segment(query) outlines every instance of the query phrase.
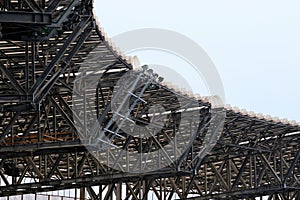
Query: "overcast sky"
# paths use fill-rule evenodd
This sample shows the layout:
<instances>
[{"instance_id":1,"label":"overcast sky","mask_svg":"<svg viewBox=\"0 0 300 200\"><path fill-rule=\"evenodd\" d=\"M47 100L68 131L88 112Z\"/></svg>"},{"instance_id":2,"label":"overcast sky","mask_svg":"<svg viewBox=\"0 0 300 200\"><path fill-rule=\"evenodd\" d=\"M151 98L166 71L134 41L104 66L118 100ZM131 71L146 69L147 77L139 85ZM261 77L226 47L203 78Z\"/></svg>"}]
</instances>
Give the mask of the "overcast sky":
<instances>
[{"instance_id":1,"label":"overcast sky","mask_svg":"<svg viewBox=\"0 0 300 200\"><path fill-rule=\"evenodd\" d=\"M204 49L214 62L222 79L226 96L226 103L253 111L283 118L300 121L300 94L299 90L300 82L300 0L225 0L221 1L215 0L191 0L187 1L169 0L154 0L150 1L136 0L130 0L126 1L114 0L105 1L95 0L95 9L98 17L106 33L112 37L124 32L142 28L158 28L171 30L185 35L196 42Z\"/></svg>"}]
</instances>

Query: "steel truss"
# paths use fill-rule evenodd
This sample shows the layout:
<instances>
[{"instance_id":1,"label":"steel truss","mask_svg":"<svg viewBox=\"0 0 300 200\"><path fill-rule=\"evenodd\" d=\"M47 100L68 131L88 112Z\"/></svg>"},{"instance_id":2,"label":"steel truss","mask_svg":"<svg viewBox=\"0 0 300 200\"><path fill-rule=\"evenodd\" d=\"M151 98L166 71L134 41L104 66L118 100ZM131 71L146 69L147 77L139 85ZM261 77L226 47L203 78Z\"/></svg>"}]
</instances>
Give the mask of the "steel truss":
<instances>
[{"instance_id":1,"label":"steel truss","mask_svg":"<svg viewBox=\"0 0 300 200\"><path fill-rule=\"evenodd\" d=\"M81 63L91 54L96 53L100 55L102 64L108 66L104 77L98 85L95 98L97 113L101 125L106 126L112 117L111 100L114 86L121 76L132 70L131 64L114 50L95 22L92 11L92 0L43 0L39 1L29 0L16 0L14 1L0 1L0 21L1 25L0 58L0 196L23 194L75 188L85 188L92 199L171 199L175 198L186 199L216 199L227 198L250 199L266 196L270 199L299 199L300 167L299 126L253 116L229 109L212 109L210 103L180 94L176 91L155 82L139 97L148 102L160 100L171 109L176 109L176 96L180 95L186 104L197 103L194 111L183 110L180 114L192 114L198 117L198 121L190 122L186 121L180 130L182 137L191 134L190 126L198 131L192 143L187 143L188 149L169 166L153 172L137 173L126 173L121 170L114 170L104 163L83 145L80 139L83 132L75 125L76 117L80 118L80 114L73 111L72 103L73 87ZM175 138L175 130L179 128L175 115L166 115L169 126L159 135L159 139L152 138L151 142L132 138L111 124L107 128L106 134L113 144L128 150L142 152L155 149ZM223 112L227 113L221 135L209 155L199 155L204 139L203 133L209 134L212 130L207 128L207 123L218 130L212 114L219 113L222 118ZM131 110L137 116L141 116L148 109L139 100ZM143 117L135 117L135 123L148 123ZM137 93L130 97L135 98Z\"/></svg>"}]
</instances>

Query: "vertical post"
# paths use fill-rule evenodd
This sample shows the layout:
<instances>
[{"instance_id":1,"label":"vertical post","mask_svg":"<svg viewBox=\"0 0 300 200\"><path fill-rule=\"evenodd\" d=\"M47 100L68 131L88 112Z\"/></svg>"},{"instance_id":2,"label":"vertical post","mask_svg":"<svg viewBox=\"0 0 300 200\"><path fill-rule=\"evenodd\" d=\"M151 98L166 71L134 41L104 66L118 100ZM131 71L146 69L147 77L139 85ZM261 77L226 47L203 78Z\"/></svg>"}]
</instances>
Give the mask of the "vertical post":
<instances>
[{"instance_id":1,"label":"vertical post","mask_svg":"<svg viewBox=\"0 0 300 200\"><path fill-rule=\"evenodd\" d=\"M143 200L148 200L148 192L147 188L148 182L149 181L145 180L143 182Z\"/></svg>"},{"instance_id":2,"label":"vertical post","mask_svg":"<svg viewBox=\"0 0 300 200\"><path fill-rule=\"evenodd\" d=\"M174 158L175 156L174 160L177 160L177 138L176 129L176 125L174 125L178 122L176 121L175 121L173 126L174 140L174 153L173 151L174 154ZM179 168L180 170L180 165Z\"/></svg>"},{"instance_id":3,"label":"vertical post","mask_svg":"<svg viewBox=\"0 0 300 200\"><path fill-rule=\"evenodd\" d=\"M116 190L116 200L122 200L122 183L117 183Z\"/></svg>"},{"instance_id":4,"label":"vertical post","mask_svg":"<svg viewBox=\"0 0 300 200\"><path fill-rule=\"evenodd\" d=\"M57 123L56 112L56 108L57 107L53 106L53 127L54 131L53 129L55 137L56 139L57 137Z\"/></svg>"},{"instance_id":5,"label":"vertical post","mask_svg":"<svg viewBox=\"0 0 300 200\"><path fill-rule=\"evenodd\" d=\"M252 169L253 161L252 157L249 158L249 162L250 176L249 174L250 178L250 188L253 188L253 176Z\"/></svg>"},{"instance_id":6,"label":"vertical post","mask_svg":"<svg viewBox=\"0 0 300 200\"><path fill-rule=\"evenodd\" d=\"M17 181L17 178L14 176L12 176L12 184L15 185ZM13 163L14 167L13 165L14 169L16 167L16 163L17 163L15 158Z\"/></svg>"},{"instance_id":7,"label":"vertical post","mask_svg":"<svg viewBox=\"0 0 300 200\"><path fill-rule=\"evenodd\" d=\"M255 180L254 186L255 188L258 187L258 181L257 177L258 179L257 174L258 174L257 171L257 167L256 156L254 153L253 158L253 160L254 164L253 162L254 168L254 182Z\"/></svg>"},{"instance_id":8,"label":"vertical post","mask_svg":"<svg viewBox=\"0 0 300 200\"><path fill-rule=\"evenodd\" d=\"M283 149L282 145L282 141L280 141L280 177L283 182L284 179L284 175L283 172L284 174L283 169L283 156L282 147Z\"/></svg>"},{"instance_id":9,"label":"vertical post","mask_svg":"<svg viewBox=\"0 0 300 200\"><path fill-rule=\"evenodd\" d=\"M24 8L22 6L22 1L18 1L18 8L20 9Z\"/></svg>"},{"instance_id":10,"label":"vertical post","mask_svg":"<svg viewBox=\"0 0 300 200\"><path fill-rule=\"evenodd\" d=\"M99 105L100 107L99 102L99 89L97 86L96 91L96 111L97 119L99 119L100 115L99 111L100 109Z\"/></svg>"},{"instance_id":11,"label":"vertical post","mask_svg":"<svg viewBox=\"0 0 300 200\"><path fill-rule=\"evenodd\" d=\"M232 181L231 180L232 177L231 172L231 161L229 158L227 161L227 184L230 188L231 184ZM250 173L251 173L251 167L250 169ZM251 175L250 174L250 179L251 179Z\"/></svg>"},{"instance_id":12,"label":"vertical post","mask_svg":"<svg viewBox=\"0 0 300 200\"><path fill-rule=\"evenodd\" d=\"M139 137L140 145L139 143L140 147L140 164L139 162L140 166L140 172L142 172L143 164L143 147L142 138L141 131L139 128Z\"/></svg>"},{"instance_id":13,"label":"vertical post","mask_svg":"<svg viewBox=\"0 0 300 200\"><path fill-rule=\"evenodd\" d=\"M31 50L32 56L31 54L31 59L32 67L31 65L32 69L32 84L33 86L36 80L36 77L35 70L36 72L35 67L35 59L36 55L34 54L36 54L35 49L36 51L36 44L37 43L33 42L31 44Z\"/></svg>"},{"instance_id":14,"label":"vertical post","mask_svg":"<svg viewBox=\"0 0 300 200\"><path fill-rule=\"evenodd\" d=\"M81 188L80 189L80 200L85 200L85 188L83 187Z\"/></svg>"},{"instance_id":15,"label":"vertical post","mask_svg":"<svg viewBox=\"0 0 300 200\"><path fill-rule=\"evenodd\" d=\"M47 159L47 155L42 156L44 157L44 169L45 179L47 176L47 165L48 167Z\"/></svg>"},{"instance_id":16,"label":"vertical post","mask_svg":"<svg viewBox=\"0 0 300 200\"><path fill-rule=\"evenodd\" d=\"M87 119L88 121L87 117L88 119L87 115L87 111L86 104L87 104L86 97L86 90L84 90L83 93L83 99L84 103L83 101L84 119L83 126L83 130L82 130L85 137L88 135L87 132ZM83 88L86 88L86 85L85 78L83 78L82 82L83 81L82 85L83 83ZM84 72L83 77L87 77L86 76L86 72Z\"/></svg>"},{"instance_id":17,"label":"vertical post","mask_svg":"<svg viewBox=\"0 0 300 200\"><path fill-rule=\"evenodd\" d=\"M38 114L38 143L41 143L42 141L41 126L40 122L41 124L41 113L40 104L42 103L38 102L37 106L38 112L37 110Z\"/></svg>"},{"instance_id":18,"label":"vertical post","mask_svg":"<svg viewBox=\"0 0 300 200\"><path fill-rule=\"evenodd\" d=\"M29 49L28 42L25 42L25 66L26 64L25 69L25 88L26 94L29 90L29 58L28 60L29 56Z\"/></svg>"},{"instance_id":19,"label":"vertical post","mask_svg":"<svg viewBox=\"0 0 300 200\"><path fill-rule=\"evenodd\" d=\"M192 129L193 131L192 126L192 122L190 119L189 126L190 138L194 137L191 135L193 135L192 131L193 133ZM193 149L194 145L192 143L190 151L191 155L191 162L194 158L194 147ZM190 170L194 171L196 167L192 161L191 163L191 167L192 169Z\"/></svg>"},{"instance_id":20,"label":"vertical post","mask_svg":"<svg viewBox=\"0 0 300 200\"><path fill-rule=\"evenodd\" d=\"M39 156L39 168L38 168L41 173L43 173L43 165L42 167L43 160L43 156ZM46 175L44 172L44 176L46 179Z\"/></svg>"},{"instance_id":21,"label":"vertical post","mask_svg":"<svg viewBox=\"0 0 300 200\"><path fill-rule=\"evenodd\" d=\"M40 6L42 9L43 11L45 8L45 0L40 0Z\"/></svg>"},{"instance_id":22,"label":"vertical post","mask_svg":"<svg viewBox=\"0 0 300 200\"><path fill-rule=\"evenodd\" d=\"M78 163L77 152L75 152L75 178L77 178L78 174Z\"/></svg>"},{"instance_id":23,"label":"vertical post","mask_svg":"<svg viewBox=\"0 0 300 200\"><path fill-rule=\"evenodd\" d=\"M68 153L67 155L67 178L70 178L71 177L70 172L70 167L71 169L70 164L70 157ZM77 193L77 188L76 191Z\"/></svg>"},{"instance_id":24,"label":"vertical post","mask_svg":"<svg viewBox=\"0 0 300 200\"><path fill-rule=\"evenodd\" d=\"M164 178L164 187L163 185L164 191L164 199L167 200L167 191L168 193L167 189L167 185L166 178Z\"/></svg>"},{"instance_id":25,"label":"vertical post","mask_svg":"<svg viewBox=\"0 0 300 200\"><path fill-rule=\"evenodd\" d=\"M162 187L163 189L162 184L162 177L160 180L160 186L159 184L160 190L160 197L162 200L163 194L163 192Z\"/></svg>"},{"instance_id":26,"label":"vertical post","mask_svg":"<svg viewBox=\"0 0 300 200\"><path fill-rule=\"evenodd\" d=\"M207 164L204 164L204 168L205 180L205 195L209 194L208 193L208 186L207 181L208 183L207 172Z\"/></svg>"},{"instance_id":27,"label":"vertical post","mask_svg":"<svg viewBox=\"0 0 300 200\"><path fill-rule=\"evenodd\" d=\"M139 182L139 199L143 199L144 194L143 185L143 181L142 178Z\"/></svg>"},{"instance_id":28,"label":"vertical post","mask_svg":"<svg viewBox=\"0 0 300 200\"><path fill-rule=\"evenodd\" d=\"M99 185L99 199L103 199L103 190L102 185ZM127 196L127 193L126 194Z\"/></svg>"}]
</instances>

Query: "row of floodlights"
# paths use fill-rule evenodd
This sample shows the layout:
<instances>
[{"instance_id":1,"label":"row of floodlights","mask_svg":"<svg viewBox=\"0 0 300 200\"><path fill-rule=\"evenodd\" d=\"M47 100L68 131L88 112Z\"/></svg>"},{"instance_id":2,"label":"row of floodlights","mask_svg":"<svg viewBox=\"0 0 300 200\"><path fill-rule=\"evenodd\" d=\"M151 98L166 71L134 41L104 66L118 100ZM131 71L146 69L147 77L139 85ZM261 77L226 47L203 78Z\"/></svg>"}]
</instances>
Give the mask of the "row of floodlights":
<instances>
[{"instance_id":1,"label":"row of floodlights","mask_svg":"<svg viewBox=\"0 0 300 200\"><path fill-rule=\"evenodd\" d=\"M163 82L164 78L159 76L157 73L154 73L153 69L149 69L149 66L148 65L144 65L140 67L143 69L143 73L146 73L151 76L151 77L159 82Z\"/></svg>"}]
</instances>

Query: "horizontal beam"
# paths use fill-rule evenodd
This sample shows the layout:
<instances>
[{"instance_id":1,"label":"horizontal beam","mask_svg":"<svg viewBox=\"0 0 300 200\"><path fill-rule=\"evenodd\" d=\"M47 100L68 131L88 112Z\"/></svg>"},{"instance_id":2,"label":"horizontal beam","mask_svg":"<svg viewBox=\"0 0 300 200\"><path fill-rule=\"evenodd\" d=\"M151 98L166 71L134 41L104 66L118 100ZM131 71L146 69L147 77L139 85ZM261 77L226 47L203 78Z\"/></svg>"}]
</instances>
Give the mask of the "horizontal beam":
<instances>
[{"instance_id":1,"label":"horizontal beam","mask_svg":"<svg viewBox=\"0 0 300 200\"><path fill-rule=\"evenodd\" d=\"M0 146L0 158L15 157L20 157L25 155L29 152L30 154L39 155L38 153L41 152L48 154L61 152L65 149L72 149L76 148L77 149L82 149L79 151L86 151L84 147L81 145L79 140L76 140L72 141L54 142L44 143L34 144L30 144L11 146Z\"/></svg>"},{"instance_id":2,"label":"horizontal beam","mask_svg":"<svg viewBox=\"0 0 300 200\"><path fill-rule=\"evenodd\" d=\"M212 195L207 195L199 197L184 198L186 199L184 200L200 200L219 199L237 199L252 198L266 196L276 194L281 194L289 192L298 191L300 188L298 187L285 187L277 185L273 185L275 186L262 187L245 190L234 191L225 193L214 194Z\"/></svg>"},{"instance_id":3,"label":"horizontal beam","mask_svg":"<svg viewBox=\"0 0 300 200\"><path fill-rule=\"evenodd\" d=\"M41 192L46 192L60 190L76 188L85 187L97 186L101 184L108 184L124 182L133 182L143 180L148 180L153 179L171 177L182 176L183 172L178 172L173 169L164 169L166 170L155 171L155 173L151 172L143 174L133 173L117 173L101 175L93 175L86 177L80 177L68 179L58 180L45 180L45 181L29 183L16 185L2 186L0 188L0 196L10 196L14 195L27 194Z\"/></svg>"},{"instance_id":4,"label":"horizontal beam","mask_svg":"<svg viewBox=\"0 0 300 200\"><path fill-rule=\"evenodd\" d=\"M0 103L29 103L33 102L33 95L0 95Z\"/></svg>"},{"instance_id":5,"label":"horizontal beam","mask_svg":"<svg viewBox=\"0 0 300 200\"><path fill-rule=\"evenodd\" d=\"M42 13L24 12L0 12L0 22L3 23L20 23L27 24L46 25L50 25L52 22L52 17L51 13Z\"/></svg>"}]
</instances>

